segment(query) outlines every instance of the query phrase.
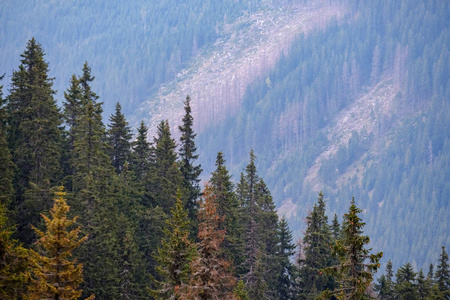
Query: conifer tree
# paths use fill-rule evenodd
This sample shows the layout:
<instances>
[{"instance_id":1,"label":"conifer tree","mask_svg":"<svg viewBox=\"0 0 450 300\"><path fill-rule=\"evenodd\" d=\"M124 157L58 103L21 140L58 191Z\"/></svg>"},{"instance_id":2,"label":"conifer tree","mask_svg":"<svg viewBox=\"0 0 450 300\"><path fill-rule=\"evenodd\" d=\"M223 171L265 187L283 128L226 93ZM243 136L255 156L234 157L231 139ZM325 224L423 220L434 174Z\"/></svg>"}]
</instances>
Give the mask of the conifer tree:
<instances>
[{"instance_id":1,"label":"conifer tree","mask_svg":"<svg viewBox=\"0 0 450 300\"><path fill-rule=\"evenodd\" d=\"M28 267L29 263L28 256L30 252L21 246L17 241L12 238L13 228L9 227L6 215L6 210L4 205L0 204L0 299L24 299L27 292L27 285L29 281Z\"/></svg>"},{"instance_id":2,"label":"conifer tree","mask_svg":"<svg viewBox=\"0 0 450 300\"><path fill-rule=\"evenodd\" d=\"M446 251L444 246L442 246L442 249L437 268L435 276L435 280L440 292L441 296L448 299L450 296L450 273L448 261L448 255Z\"/></svg>"},{"instance_id":3,"label":"conifer tree","mask_svg":"<svg viewBox=\"0 0 450 300\"><path fill-rule=\"evenodd\" d=\"M63 102L65 123L67 124L69 133L69 141L70 149L72 149L74 144L76 129L81 113L82 115L81 91L80 82L78 78L73 74L70 81L70 86L64 94L65 101Z\"/></svg>"},{"instance_id":4,"label":"conifer tree","mask_svg":"<svg viewBox=\"0 0 450 300\"><path fill-rule=\"evenodd\" d=\"M234 294L236 298L236 300L250 300L250 299L246 290L245 289L245 285L243 281L244 280L239 280L236 287L234 291Z\"/></svg>"},{"instance_id":5,"label":"conifer tree","mask_svg":"<svg viewBox=\"0 0 450 300\"><path fill-rule=\"evenodd\" d=\"M284 217L279 222L278 242L279 240L279 251L278 256L280 267L280 271L278 276L278 280L276 288L278 299L295 299L295 288L296 272L295 267L292 263L290 259L294 254L296 246L292 241L292 234Z\"/></svg>"},{"instance_id":6,"label":"conifer tree","mask_svg":"<svg viewBox=\"0 0 450 300\"><path fill-rule=\"evenodd\" d=\"M411 264L407 263L398 269L396 275L396 282L394 288L395 299L410 300L418 299L418 294L417 287L415 283L416 273L414 272Z\"/></svg>"},{"instance_id":7,"label":"conifer tree","mask_svg":"<svg viewBox=\"0 0 450 300\"><path fill-rule=\"evenodd\" d=\"M60 128L61 122L61 116L54 100L53 79L48 77L48 64L44 59L45 52L33 37L27 44L25 52L21 55L22 59L18 70L13 72L10 93L7 98L8 120L8 137L13 161L17 167L17 171L15 183L16 191L16 200L14 205L18 213L18 234L21 240L27 244L31 243L33 236L29 226L30 223L36 225L39 221L39 213L50 209L51 203L51 186L57 182L59 176L62 132Z\"/></svg>"},{"instance_id":8,"label":"conifer tree","mask_svg":"<svg viewBox=\"0 0 450 300\"><path fill-rule=\"evenodd\" d=\"M115 114L110 117L110 123L108 133L108 140L110 148L110 155L112 164L117 174L121 173L129 159L131 149L130 141L132 136L131 131L126 120L124 115L122 113L120 104L117 101L115 108Z\"/></svg>"},{"instance_id":9,"label":"conifer tree","mask_svg":"<svg viewBox=\"0 0 450 300\"><path fill-rule=\"evenodd\" d=\"M198 256L191 264L191 276L188 284L182 290L182 299L234 299L233 290L236 284L236 280L232 274L231 263L223 259L221 245L225 235L225 229L219 229L219 224L225 219L217 214L217 206L212 189L209 185L206 185L203 194L203 200L201 209L199 212L199 227L197 248Z\"/></svg>"},{"instance_id":10,"label":"conifer tree","mask_svg":"<svg viewBox=\"0 0 450 300\"><path fill-rule=\"evenodd\" d=\"M31 249L31 258L33 277L33 283L30 292L31 299L78 299L81 295L82 291L77 288L83 280L83 270L82 265L72 258L72 253L79 245L87 240L87 236L79 239L80 227L73 229L69 229L76 221L76 217L70 221L67 217L70 207L66 204L65 195L61 186L58 192L57 191L54 205L50 212L51 218L42 214L46 227L45 233L33 227L40 239L36 242L39 248L39 253ZM95 298L91 295L90 299Z\"/></svg>"},{"instance_id":11,"label":"conifer tree","mask_svg":"<svg viewBox=\"0 0 450 300\"><path fill-rule=\"evenodd\" d=\"M241 222L242 212L231 180L231 176L226 167L222 152L218 152L216 160L216 170L211 175L210 184L216 199L217 207L217 211L220 217L224 217L224 221L219 224L219 229L226 229L224 240L222 244L224 255L226 259L233 262L236 269L244 260L243 256L244 242L242 238L243 230Z\"/></svg>"},{"instance_id":12,"label":"conifer tree","mask_svg":"<svg viewBox=\"0 0 450 300\"><path fill-rule=\"evenodd\" d=\"M0 204L4 205L6 209L8 208L11 203L13 199L14 193L13 181L14 175L14 165L12 161L12 157L9 148L7 140L6 131L6 118L7 120L6 108L4 107L4 103L2 90L3 86L0 84ZM0 76L1 81L5 75Z\"/></svg>"},{"instance_id":13,"label":"conifer tree","mask_svg":"<svg viewBox=\"0 0 450 300\"><path fill-rule=\"evenodd\" d=\"M391 260L389 260L386 267L385 274L383 274L378 280L378 284L377 282L374 286L375 291L378 293L378 297L383 300L389 300L394 299L393 290L393 286L394 284L392 280L393 276L392 264Z\"/></svg>"},{"instance_id":14,"label":"conifer tree","mask_svg":"<svg viewBox=\"0 0 450 300\"><path fill-rule=\"evenodd\" d=\"M151 151L150 144L147 140L148 129L142 120L140 126L137 130L137 135L136 140L132 144L132 150L131 157L130 168L134 173L138 182L142 182L148 173L150 167Z\"/></svg>"},{"instance_id":15,"label":"conifer tree","mask_svg":"<svg viewBox=\"0 0 450 300\"><path fill-rule=\"evenodd\" d=\"M189 217L195 224L198 211L198 201L201 195L201 190L199 184L200 180L199 177L202 171L201 166L193 164L198 157L196 153L195 139L196 135L193 130L193 118L190 103L191 100L188 94L184 103L185 114L182 119L183 125L178 127L181 133L179 154L180 160L180 170L183 177L183 185L186 195L184 195L185 201L185 206Z\"/></svg>"},{"instance_id":16,"label":"conifer tree","mask_svg":"<svg viewBox=\"0 0 450 300\"><path fill-rule=\"evenodd\" d=\"M174 205L176 197L176 192L180 189L183 194L182 183L182 176L177 164L177 155L175 151L176 147L174 139L172 139L168 121L167 120L161 122L158 127L157 136L154 140L154 155L155 159L151 167L151 171L148 175L148 184L147 188L149 197L148 203L144 203L145 206L150 207L158 206L162 207L165 213L168 214Z\"/></svg>"},{"instance_id":17,"label":"conifer tree","mask_svg":"<svg viewBox=\"0 0 450 300\"><path fill-rule=\"evenodd\" d=\"M379 261L382 256L382 252L368 255L371 249L364 248L370 241L369 236L362 236L362 229L365 224L358 215L362 210L357 207L353 197L348 213L344 214L344 222L342 226L343 238L333 246L333 253L338 257L340 264L326 268L326 273L336 277L340 282L340 287L332 291L327 290L320 295L324 299L328 299L332 295L336 295L338 299L348 299L355 300L369 298L366 294L366 290L373 280L373 275L379 268ZM370 263L365 263L366 259L370 259Z\"/></svg>"},{"instance_id":18,"label":"conifer tree","mask_svg":"<svg viewBox=\"0 0 450 300\"><path fill-rule=\"evenodd\" d=\"M196 249L194 244L189 238L189 221L181 200L181 196L179 193L171 213L171 217L166 221L167 226L164 230L164 235L155 257L157 264L156 268L160 278L160 280L155 279L155 288L151 290L152 296L156 299L183 299L179 297L180 286L188 283L190 274L190 264L195 259L196 253Z\"/></svg>"},{"instance_id":19,"label":"conifer tree","mask_svg":"<svg viewBox=\"0 0 450 300\"><path fill-rule=\"evenodd\" d=\"M306 217L306 228L305 235L303 239L303 256L298 261L300 269L299 272L300 298L307 299L314 299L321 292L327 289L332 290L336 287L331 276L324 274L320 270L331 266L332 260L330 246L332 239L327 217L325 213L325 202L323 193L319 192L318 200L314 205L312 212Z\"/></svg>"}]
</instances>

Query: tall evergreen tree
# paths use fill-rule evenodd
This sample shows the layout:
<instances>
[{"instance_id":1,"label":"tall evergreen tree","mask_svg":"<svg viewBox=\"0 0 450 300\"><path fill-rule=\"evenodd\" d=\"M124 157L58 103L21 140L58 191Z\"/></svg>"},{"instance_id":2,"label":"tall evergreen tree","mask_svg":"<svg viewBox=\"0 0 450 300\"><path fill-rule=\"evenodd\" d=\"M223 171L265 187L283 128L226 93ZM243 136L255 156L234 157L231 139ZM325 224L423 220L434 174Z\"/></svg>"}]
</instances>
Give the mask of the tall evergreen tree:
<instances>
[{"instance_id":1,"label":"tall evergreen tree","mask_svg":"<svg viewBox=\"0 0 450 300\"><path fill-rule=\"evenodd\" d=\"M224 221L219 224L219 229L226 229L224 240L222 244L224 255L226 259L232 261L236 269L244 260L243 254L244 242L242 238L243 228L241 223L242 213L237 196L234 192L234 186L228 171L226 167L222 152L218 152L216 160L216 168L214 172L212 172L210 181L211 187L216 198L217 206L217 211L220 217L224 217Z\"/></svg>"},{"instance_id":2,"label":"tall evergreen tree","mask_svg":"<svg viewBox=\"0 0 450 300\"><path fill-rule=\"evenodd\" d=\"M83 280L83 270L81 265L71 258L73 250L87 240L87 236L79 239L80 227L69 230L70 227L76 222L76 218L70 220L66 217L70 209L64 198L65 194L61 187L56 196L54 205L50 212L52 218L42 215L46 225L46 231L44 232L33 227L39 237L37 243L40 253L31 250L32 255L31 257L33 277L33 282L30 293L32 299L78 299L83 292L77 288ZM95 298L92 295L90 299Z\"/></svg>"},{"instance_id":3,"label":"tall evergreen tree","mask_svg":"<svg viewBox=\"0 0 450 300\"><path fill-rule=\"evenodd\" d=\"M119 174L124 170L125 164L129 162L131 147L130 141L132 136L131 131L126 120L124 115L122 113L120 104L117 101L115 108L115 114L110 117L110 128L107 133L108 135L108 140L110 148L110 155L112 164L115 169L116 173Z\"/></svg>"},{"instance_id":4,"label":"tall evergreen tree","mask_svg":"<svg viewBox=\"0 0 450 300\"><path fill-rule=\"evenodd\" d=\"M4 107L3 93L2 89L4 85L0 85L0 204L4 205L7 210L13 199L14 193L13 181L14 177L14 165L12 161L12 157L9 148L6 132L6 122L7 118L6 107ZM4 75L0 76L0 80L3 80Z\"/></svg>"},{"instance_id":5,"label":"tall evergreen tree","mask_svg":"<svg viewBox=\"0 0 450 300\"><path fill-rule=\"evenodd\" d=\"M171 136L168 120L161 122L158 127L157 136L154 140L154 155L155 159L151 167L151 171L148 175L148 184L147 189L149 197L148 203L145 203L145 206L161 206L167 215L175 203L177 189L183 191L182 186L182 175L177 165L177 155L175 151L176 145L174 140Z\"/></svg>"},{"instance_id":6,"label":"tall evergreen tree","mask_svg":"<svg viewBox=\"0 0 450 300\"><path fill-rule=\"evenodd\" d=\"M135 174L136 178L138 182L142 182L148 173L150 169L151 155L151 151L150 144L147 140L148 129L142 120L139 127L137 130L138 133L136 139L132 144L132 148L130 168Z\"/></svg>"},{"instance_id":7,"label":"tall evergreen tree","mask_svg":"<svg viewBox=\"0 0 450 300\"><path fill-rule=\"evenodd\" d=\"M22 241L28 244L33 240L33 236L29 224L37 225L39 221L39 213L50 209L52 196L51 188L59 178L60 166L61 142L62 132L60 128L61 122L61 116L54 100L53 79L48 77L48 64L44 59L45 52L33 37L28 43L25 52L21 55L22 59L18 70L13 72L10 93L7 99L7 105L9 114L8 123L8 138L13 160L17 167L16 180L15 178L16 196L15 206L18 213L18 235Z\"/></svg>"},{"instance_id":8,"label":"tall evergreen tree","mask_svg":"<svg viewBox=\"0 0 450 300\"><path fill-rule=\"evenodd\" d=\"M233 290L236 284L236 280L232 274L231 266L231 262L227 261L222 258L222 251L221 244L225 236L225 229L219 229L219 224L223 221L224 217L219 216L215 199L212 189L209 185L206 185L203 194L203 200L201 209L199 212L199 227L197 248L198 256L191 264L191 270L192 274L188 283L182 291L182 299L234 299Z\"/></svg>"},{"instance_id":9,"label":"tall evergreen tree","mask_svg":"<svg viewBox=\"0 0 450 300\"><path fill-rule=\"evenodd\" d=\"M186 195L184 195L185 201L185 206L189 217L195 224L198 211L198 201L201 195L201 190L199 184L200 180L199 177L202 171L201 165L195 165L195 160L199 158L196 152L195 139L196 135L193 130L193 118L190 103L191 100L188 94L184 103L185 114L182 119L183 125L178 127L181 133L179 154L180 160L180 170L183 177L183 185Z\"/></svg>"},{"instance_id":10,"label":"tall evergreen tree","mask_svg":"<svg viewBox=\"0 0 450 300\"><path fill-rule=\"evenodd\" d=\"M442 246L442 249L437 268L435 276L435 280L439 289L440 293L444 299L449 298L450 298L450 271L448 261L449 258L444 246Z\"/></svg>"},{"instance_id":11,"label":"tall evergreen tree","mask_svg":"<svg viewBox=\"0 0 450 300\"><path fill-rule=\"evenodd\" d=\"M278 256L280 267L276 289L278 299L296 299L295 290L296 270L290 259L294 255L296 246L292 241L292 234L284 217L280 220L279 225L278 239L279 243L279 251Z\"/></svg>"},{"instance_id":12,"label":"tall evergreen tree","mask_svg":"<svg viewBox=\"0 0 450 300\"><path fill-rule=\"evenodd\" d=\"M82 113L82 94L80 85L80 81L74 73L71 78L70 82L70 86L64 94L65 101L63 102L64 112L64 118L69 130L69 139L70 149L72 149L74 144L76 129L80 116Z\"/></svg>"},{"instance_id":13,"label":"tall evergreen tree","mask_svg":"<svg viewBox=\"0 0 450 300\"><path fill-rule=\"evenodd\" d=\"M409 262L398 269L396 275L396 282L394 288L395 299L410 300L418 299L418 293L416 283L415 285L416 274L413 270L412 266Z\"/></svg>"},{"instance_id":14,"label":"tall evergreen tree","mask_svg":"<svg viewBox=\"0 0 450 300\"><path fill-rule=\"evenodd\" d=\"M357 207L353 197L348 213L344 214L344 222L342 228L343 234L343 238L332 247L334 252L339 259L340 264L326 268L325 271L340 280L340 287L332 291L327 290L320 295L324 299L328 299L331 295L335 295L340 299L349 299L353 300L362 299L367 299L366 290L370 285L373 280L373 275L379 267L379 261L382 256L382 252L368 255L371 249L366 249L365 245L369 244L370 240L368 236L362 236L362 229L365 224L358 215L363 211ZM370 259L370 263L365 263L366 259Z\"/></svg>"},{"instance_id":15,"label":"tall evergreen tree","mask_svg":"<svg viewBox=\"0 0 450 300\"><path fill-rule=\"evenodd\" d=\"M28 270L29 264L29 251L22 247L17 241L12 238L14 228L8 226L8 220L6 214L6 210L4 205L0 203L0 299L25 299L25 295L27 294L27 286L29 282L29 274Z\"/></svg>"},{"instance_id":16,"label":"tall evergreen tree","mask_svg":"<svg viewBox=\"0 0 450 300\"><path fill-rule=\"evenodd\" d=\"M389 300L394 299L393 288L394 284L392 280L393 278L392 262L389 260L386 267L385 274L381 276L378 280L378 283L375 284L375 291L378 292L378 296L380 299Z\"/></svg>"},{"instance_id":17,"label":"tall evergreen tree","mask_svg":"<svg viewBox=\"0 0 450 300\"><path fill-rule=\"evenodd\" d=\"M196 253L196 249L194 244L189 238L189 220L181 202L181 195L179 195L171 212L171 218L167 220L167 228L164 229L164 236L159 247L155 258L157 262L157 270L161 279L155 281L156 286L151 292L155 299L181 299L178 293L181 286L188 283L190 274L190 263L195 259Z\"/></svg>"},{"instance_id":18,"label":"tall evergreen tree","mask_svg":"<svg viewBox=\"0 0 450 300\"><path fill-rule=\"evenodd\" d=\"M303 239L303 254L298 262L300 268L299 273L299 286L300 290L299 297L303 299L314 299L321 292L327 289L332 290L336 287L331 276L324 274L320 270L331 266L333 261L332 259L330 245L332 240L331 233L328 223L328 219L325 213L325 202L323 193L319 192L318 200L314 205L312 212L306 217L306 228L305 235Z\"/></svg>"}]
</instances>

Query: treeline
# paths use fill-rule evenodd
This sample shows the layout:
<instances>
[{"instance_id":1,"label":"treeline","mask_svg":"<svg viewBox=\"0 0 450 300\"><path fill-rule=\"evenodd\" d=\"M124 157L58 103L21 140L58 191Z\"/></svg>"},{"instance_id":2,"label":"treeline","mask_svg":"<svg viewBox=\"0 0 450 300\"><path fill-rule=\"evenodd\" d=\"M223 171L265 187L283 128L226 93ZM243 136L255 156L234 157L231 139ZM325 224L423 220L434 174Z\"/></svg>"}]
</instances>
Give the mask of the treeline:
<instances>
[{"instance_id":1,"label":"treeline","mask_svg":"<svg viewBox=\"0 0 450 300\"><path fill-rule=\"evenodd\" d=\"M135 138L118 103L106 127L101 117L102 103L91 87L94 77L86 62L80 76L72 75L61 109L57 107L43 50L34 38L28 42L18 69L13 73L9 94L0 104L0 195L1 199L0 226L0 295L6 299L80 298L115 299L301 299L339 297L359 299L370 292L373 275L377 270L382 253L370 254L368 237L362 235L363 223L359 216L362 211L352 202L341 226L336 217L330 225L325 214L325 204L322 193L306 221L307 228L296 263L291 262L296 248L286 221L278 218L270 191L256 169L254 152L250 151L250 160L236 185L232 182L222 152L217 153L216 167L202 192L200 186L201 166L195 162L198 158L189 97L184 102L185 108L178 145L172 137L168 121L161 121L152 143L147 142L147 128L142 121ZM442 257L428 296L445 297L449 290L447 257L443 248Z\"/></svg>"}]
</instances>

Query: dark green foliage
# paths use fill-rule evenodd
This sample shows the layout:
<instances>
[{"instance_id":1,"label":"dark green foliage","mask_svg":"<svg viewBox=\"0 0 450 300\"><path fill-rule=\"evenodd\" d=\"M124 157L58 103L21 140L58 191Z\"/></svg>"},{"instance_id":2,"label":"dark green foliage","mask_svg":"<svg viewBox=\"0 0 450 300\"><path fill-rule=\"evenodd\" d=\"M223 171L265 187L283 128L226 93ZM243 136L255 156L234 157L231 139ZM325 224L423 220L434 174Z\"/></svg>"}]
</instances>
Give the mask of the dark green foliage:
<instances>
[{"instance_id":1,"label":"dark green foliage","mask_svg":"<svg viewBox=\"0 0 450 300\"><path fill-rule=\"evenodd\" d=\"M8 138L13 161L17 167L16 179L14 183L16 190L16 197L14 205L18 212L17 219L19 224L17 236L28 245L33 239L29 224L37 225L39 221L39 213L48 210L51 205L51 186L56 184L60 170L61 140L61 116L54 100L53 79L48 77L48 64L44 59L44 51L33 37L27 44L27 48L21 56L22 60L18 70L13 73L10 93L7 98L8 120Z\"/></svg>"},{"instance_id":2,"label":"dark green foliage","mask_svg":"<svg viewBox=\"0 0 450 300\"><path fill-rule=\"evenodd\" d=\"M198 202L201 192L199 184L200 180L199 178L202 171L201 165L193 165L198 158L196 152L195 139L196 135L193 130L193 121L192 112L190 104L191 99L187 95L184 105L185 114L182 119L183 125L178 127L181 133L179 149L180 169L183 179L183 188L185 192L184 199L186 209L189 217L192 221L193 229L194 234L196 231L195 226L199 207Z\"/></svg>"},{"instance_id":3,"label":"dark green foliage","mask_svg":"<svg viewBox=\"0 0 450 300\"><path fill-rule=\"evenodd\" d=\"M27 284L29 281L29 273L28 269L29 265L29 259L28 261L29 252L24 248L15 240L12 237L14 228L8 226L8 221L6 214L5 206L0 203L0 299L23 299L27 292Z\"/></svg>"},{"instance_id":4,"label":"dark green foliage","mask_svg":"<svg viewBox=\"0 0 450 300\"><path fill-rule=\"evenodd\" d=\"M396 298L401 299L418 299L418 294L417 287L415 283L415 279L417 274L414 272L410 263L408 263L403 266L399 268L396 274L396 282L394 287L394 291Z\"/></svg>"},{"instance_id":5,"label":"dark green foliage","mask_svg":"<svg viewBox=\"0 0 450 300\"><path fill-rule=\"evenodd\" d=\"M295 252L296 246L293 242L292 234L284 217L279 222L278 240L279 244L278 247L279 251L277 257L279 261L279 269L280 269L275 290L276 290L278 299L284 299L288 300L292 299L296 299L296 288L295 284L296 278L296 267L292 264L291 259Z\"/></svg>"},{"instance_id":6,"label":"dark green foliage","mask_svg":"<svg viewBox=\"0 0 450 300\"><path fill-rule=\"evenodd\" d=\"M179 195L171 212L171 217L166 221L167 226L164 230L164 235L155 257L157 264L156 270L157 270L161 280L154 280L155 287L151 292L155 299L178 299L177 292L182 284L187 284L189 280L190 270L190 264L196 256L196 249L194 244L189 238L189 221Z\"/></svg>"},{"instance_id":7,"label":"dark green foliage","mask_svg":"<svg viewBox=\"0 0 450 300\"><path fill-rule=\"evenodd\" d=\"M242 211L238 201L238 199L234 191L234 186L228 171L225 165L225 161L223 157L223 152L218 152L216 160L216 169L211 175L210 184L217 201L217 210L220 217L224 217L224 221L219 226L220 230L225 228L226 232L222 246L224 253L226 259L232 261L236 269L244 260L243 254L244 244L242 237L244 230L241 223Z\"/></svg>"},{"instance_id":8,"label":"dark green foliage","mask_svg":"<svg viewBox=\"0 0 450 300\"><path fill-rule=\"evenodd\" d=\"M435 276L435 280L442 296L442 297L446 298L450 297L450 270L448 262L448 255L446 251L444 246L442 246L442 249L439 260L439 265L438 263L437 268Z\"/></svg>"},{"instance_id":9,"label":"dark green foliage","mask_svg":"<svg viewBox=\"0 0 450 300\"><path fill-rule=\"evenodd\" d=\"M132 136L131 131L126 120L124 115L122 113L120 104L117 101L115 110L115 114L110 117L110 122L109 126L110 128L107 133L108 137L108 142L110 150L111 164L115 168L116 174L121 174L129 160L131 148L130 141Z\"/></svg>"},{"instance_id":10,"label":"dark green foliage","mask_svg":"<svg viewBox=\"0 0 450 300\"><path fill-rule=\"evenodd\" d=\"M134 173L138 182L142 182L145 177L147 176L150 169L151 153L150 143L147 141L147 137L148 129L142 120L139 127L137 130L137 135L136 139L132 144L132 150L131 157L130 168Z\"/></svg>"},{"instance_id":11,"label":"dark green foliage","mask_svg":"<svg viewBox=\"0 0 450 300\"><path fill-rule=\"evenodd\" d=\"M326 268L325 272L337 278L340 284L339 288L332 291L326 291L321 294L322 298L326 299L332 295L336 295L340 299L351 299L353 300L370 298L366 294L366 290L370 285L373 280L373 275L378 269L380 265L379 261L383 254L382 252L375 254L369 254L370 249L366 249L365 245L369 244L370 240L368 236L362 236L362 229L365 224L358 215L363 211L357 207L353 197L348 213L344 214L344 222L342 226L343 234L343 238L337 242L332 246L333 254L337 255L340 264ZM367 259L371 260L368 263L364 263Z\"/></svg>"},{"instance_id":12,"label":"dark green foliage","mask_svg":"<svg viewBox=\"0 0 450 300\"><path fill-rule=\"evenodd\" d=\"M174 205L177 191L182 188L182 175L178 167L177 162L176 145L174 140L171 136L171 134L168 121L161 121L158 127L157 135L154 139L154 161L149 172L147 182L147 191L149 198L148 203L144 203L145 206L161 206L167 215Z\"/></svg>"},{"instance_id":13,"label":"dark green foliage","mask_svg":"<svg viewBox=\"0 0 450 300\"><path fill-rule=\"evenodd\" d=\"M14 193L13 181L14 175L14 165L12 161L12 157L10 152L6 134L6 122L7 116L4 105L3 94L3 90L2 92L3 84L0 87L0 204L4 206L7 210L13 199ZM4 76L0 76L0 80L2 80Z\"/></svg>"},{"instance_id":14,"label":"dark green foliage","mask_svg":"<svg viewBox=\"0 0 450 300\"><path fill-rule=\"evenodd\" d=\"M300 299L314 299L323 291L328 290L335 290L336 284L331 276L323 274L322 269L332 266L333 261L331 255L331 249L330 245L332 240L330 228L328 224L328 219L325 213L325 205L324 196L321 191L318 197L318 201L314 205L312 212L306 217L306 228L305 235L302 241L302 252L298 260L299 270L299 295Z\"/></svg>"}]
</instances>

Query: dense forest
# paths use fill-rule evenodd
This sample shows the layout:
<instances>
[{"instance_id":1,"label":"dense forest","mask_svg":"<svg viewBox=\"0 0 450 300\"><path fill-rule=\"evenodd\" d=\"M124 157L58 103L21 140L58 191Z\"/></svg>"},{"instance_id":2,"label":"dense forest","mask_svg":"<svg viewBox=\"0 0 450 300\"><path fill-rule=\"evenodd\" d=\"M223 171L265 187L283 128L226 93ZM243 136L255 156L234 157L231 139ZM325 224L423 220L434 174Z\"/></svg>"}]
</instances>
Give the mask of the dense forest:
<instances>
[{"instance_id":1,"label":"dense forest","mask_svg":"<svg viewBox=\"0 0 450 300\"><path fill-rule=\"evenodd\" d=\"M259 159L259 168L276 199L277 207L282 208L296 236L305 229L302 221L311 209L315 196L321 190L329 197L330 217L336 212L339 216L345 211L347 202L353 195L364 210L368 224L367 233L374 238L372 245L376 250L383 251L399 266L411 261L416 271L437 259L437 253L428 251L450 243L448 220L450 189L449 147L450 139L449 24L447 20L450 10L448 1L422 1L418 4L410 1L349 1L349 13L345 19L333 22L323 30L298 38L273 70L249 86L241 109L220 124L210 127L199 135L199 148L202 155L221 150L229 159L231 172L236 176L243 167L246 155L252 148ZM206 171L213 167L208 161L201 161Z\"/></svg>"},{"instance_id":2,"label":"dense forest","mask_svg":"<svg viewBox=\"0 0 450 300\"><path fill-rule=\"evenodd\" d=\"M0 98L0 144L1 148L0 197L0 293L3 299L142 299L328 299L360 299L377 295L382 299L447 299L450 291L448 256L443 246L438 261L431 265L425 278L424 271L414 272L410 262L398 268L394 282L392 262L387 263L386 273L374 282L374 274L379 270L383 252L371 253L369 237L363 234L365 224L361 218L362 211L353 198L340 224L337 214L330 223L326 213L326 202L322 192L305 220L306 230L302 239L296 246L286 220L278 217L271 192L257 170L255 153L251 150L249 161L236 185L232 181L222 152L217 153L214 170L208 183L201 190L200 181L202 169L199 164L189 95L184 101L185 109L178 143L174 140L167 120L161 120L152 143L147 141L147 127L141 122L135 138L118 102L106 127L102 118L102 102L91 85L95 77L86 61L79 75L74 74L65 93L62 107L58 107L54 98L53 79L48 76L48 65L41 45L33 38L28 42L17 70L13 73L8 96Z\"/></svg>"}]
</instances>

